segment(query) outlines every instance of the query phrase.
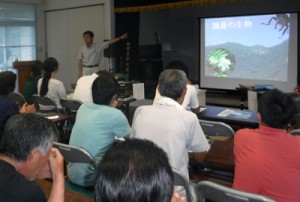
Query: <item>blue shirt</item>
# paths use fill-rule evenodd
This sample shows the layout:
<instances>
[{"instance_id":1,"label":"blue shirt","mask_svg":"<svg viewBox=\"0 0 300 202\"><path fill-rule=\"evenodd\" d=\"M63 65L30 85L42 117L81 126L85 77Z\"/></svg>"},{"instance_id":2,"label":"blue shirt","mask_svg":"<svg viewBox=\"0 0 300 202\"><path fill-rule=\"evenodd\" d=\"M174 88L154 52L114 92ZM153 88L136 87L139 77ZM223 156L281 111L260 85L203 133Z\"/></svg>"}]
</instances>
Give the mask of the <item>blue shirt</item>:
<instances>
[{"instance_id":1,"label":"blue shirt","mask_svg":"<svg viewBox=\"0 0 300 202\"><path fill-rule=\"evenodd\" d=\"M124 114L119 110L115 108L109 106L103 105L99 105L92 103L83 103L79 109L76 116L76 120L72 131L69 144L82 147L92 154L95 159L97 164L98 164L105 152L111 147L115 140L115 137L123 137L129 134L131 129L129 125L128 121ZM95 181L95 171L92 165L85 164L79 163L70 163L68 167L68 175L70 180L74 183L83 186L93 186Z\"/></svg>"}]
</instances>

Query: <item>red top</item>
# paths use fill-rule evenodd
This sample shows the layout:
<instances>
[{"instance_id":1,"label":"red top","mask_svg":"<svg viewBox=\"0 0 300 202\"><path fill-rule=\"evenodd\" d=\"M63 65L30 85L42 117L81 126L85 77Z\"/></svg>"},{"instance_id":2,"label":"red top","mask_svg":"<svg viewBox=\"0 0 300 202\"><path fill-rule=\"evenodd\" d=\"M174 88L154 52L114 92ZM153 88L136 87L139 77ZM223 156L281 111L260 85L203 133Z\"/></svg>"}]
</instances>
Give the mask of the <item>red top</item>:
<instances>
[{"instance_id":1,"label":"red top","mask_svg":"<svg viewBox=\"0 0 300 202\"><path fill-rule=\"evenodd\" d=\"M295 136L288 134L283 130L260 125L258 129L242 129L237 132L234 138L235 171L233 187L237 189L266 196L275 200L287 202L287 201L300 202L300 136Z\"/></svg>"}]
</instances>

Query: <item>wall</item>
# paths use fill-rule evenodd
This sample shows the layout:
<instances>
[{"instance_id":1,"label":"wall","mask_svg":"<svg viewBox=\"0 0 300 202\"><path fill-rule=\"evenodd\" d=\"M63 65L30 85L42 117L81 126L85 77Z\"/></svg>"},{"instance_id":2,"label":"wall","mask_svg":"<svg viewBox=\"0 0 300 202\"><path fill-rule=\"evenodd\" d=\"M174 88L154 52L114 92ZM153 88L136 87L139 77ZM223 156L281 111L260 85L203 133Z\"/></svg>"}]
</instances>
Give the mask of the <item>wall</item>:
<instances>
[{"instance_id":1,"label":"wall","mask_svg":"<svg viewBox=\"0 0 300 202\"><path fill-rule=\"evenodd\" d=\"M112 11L113 7L113 1L109 0L62 0L45 0L45 11L48 11L60 9L65 9L72 8L81 7L99 4L104 4L104 15L107 16L106 19L104 26L105 28L105 38L110 38L115 35L114 34L114 15Z\"/></svg>"},{"instance_id":2,"label":"wall","mask_svg":"<svg viewBox=\"0 0 300 202\"><path fill-rule=\"evenodd\" d=\"M259 14L277 12L300 12L300 1L271 0L259 1L258 0L245 3L233 4L226 4L187 8L168 10L145 12L141 12L140 31L140 44L148 43L148 44L156 42L153 34L157 29L161 35L161 42L162 44L166 42L171 43L172 51L164 52L164 64L173 59L179 59L185 61L190 68L190 79L195 80L199 80L199 29L198 18L203 17L228 16L233 15Z\"/></svg>"},{"instance_id":3,"label":"wall","mask_svg":"<svg viewBox=\"0 0 300 202\"><path fill-rule=\"evenodd\" d=\"M114 34L114 28L112 8L113 4L110 0L88 0L84 1L74 0L66 0L62 1L58 0L45 0L46 36L46 51L46 57L56 57L61 65L56 77L63 82L67 91L72 91L71 85L77 82L78 74L78 59L77 59L79 47L83 45L82 33L86 30L91 30L95 33L94 42L101 42L105 39L110 39ZM103 59L101 63L103 67L108 67L108 59ZM59 16L66 16L60 23L55 22ZM65 26L64 26L63 22L67 22ZM73 14L75 17L70 18ZM86 17L88 16L94 16L92 17Z\"/></svg>"},{"instance_id":4,"label":"wall","mask_svg":"<svg viewBox=\"0 0 300 202\"><path fill-rule=\"evenodd\" d=\"M170 25L168 22L170 18L169 10L164 10L162 11L142 12L140 16L140 20L139 39L139 44L142 45L155 44L157 41L155 34L156 32L160 37L161 42L167 42L171 39L171 34L168 30L170 29Z\"/></svg>"}]
</instances>

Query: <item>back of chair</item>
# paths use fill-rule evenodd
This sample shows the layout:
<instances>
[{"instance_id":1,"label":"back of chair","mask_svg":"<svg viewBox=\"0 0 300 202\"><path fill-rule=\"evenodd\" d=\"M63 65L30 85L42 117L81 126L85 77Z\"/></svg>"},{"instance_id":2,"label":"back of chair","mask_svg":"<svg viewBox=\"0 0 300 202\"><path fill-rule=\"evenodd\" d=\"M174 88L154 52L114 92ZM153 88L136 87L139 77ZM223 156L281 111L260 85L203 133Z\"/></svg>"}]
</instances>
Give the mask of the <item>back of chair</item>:
<instances>
[{"instance_id":1,"label":"back of chair","mask_svg":"<svg viewBox=\"0 0 300 202\"><path fill-rule=\"evenodd\" d=\"M185 176L179 171L175 169L173 169L174 182L174 186L180 186L184 187L184 188L186 192L186 201L188 202L192 202L192 197L190 189L189 184Z\"/></svg>"},{"instance_id":2,"label":"back of chair","mask_svg":"<svg viewBox=\"0 0 300 202\"><path fill-rule=\"evenodd\" d=\"M224 186L210 181L200 181L196 186L197 195L200 202L205 202L206 200L216 202L246 202L244 201L251 202L274 202L274 200L264 196L241 191L227 187Z\"/></svg>"},{"instance_id":3,"label":"back of chair","mask_svg":"<svg viewBox=\"0 0 300 202\"><path fill-rule=\"evenodd\" d=\"M56 110L59 115L60 113L59 109L58 109L56 104L55 101L53 101L50 97L44 96L42 97L38 95L34 94L33 96L32 94L32 97L34 104L37 110L38 109L40 111L49 111ZM52 108L51 110L47 110L41 109L40 105L47 106L51 106Z\"/></svg>"},{"instance_id":4,"label":"back of chair","mask_svg":"<svg viewBox=\"0 0 300 202\"><path fill-rule=\"evenodd\" d=\"M26 103L25 99L22 94L14 92L13 92L9 94L8 93L8 97L15 101L18 105L18 106L22 107L24 104L25 103Z\"/></svg>"},{"instance_id":5,"label":"back of chair","mask_svg":"<svg viewBox=\"0 0 300 202\"><path fill-rule=\"evenodd\" d=\"M138 107L146 105L151 105L153 104L153 100L149 99L141 99L143 100L138 100L130 102L129 105L128 114L129 124L131 125L132 123L135 111Z\"/></svg>"},{"instance_id":6,"label":"back of chair","mask_svg":"<svg viewBox=\"0 0 300 202\"><path fill-rule=\"evenodd\" d=\"M205 135L210 136L234 136L234 131L228 124L221 122L213 121L203 120L199 119L199 122L203 131Z\"/></svg>"},{"instance_id":7,"label":"back of chair","mask_svg":"<svg viewBox=\"0 0 300 202\"><path fill-rule=\"evenodd\" d=\"M77 146L74 146L56 142L53 142L53 146L58 149L59 149L65 161L73 163L83 163L92 164L95 170L96 170L97 166L96 162L92 155L89 152L82 148Z\"/></svg>"},{"instance_id":8,"label":"back of chair","mask_svg":"<svg viewBox=\"0 0 300 202\"><path fill-rule=\"evenodd\" d=\"M289 133L293 135L300 135L300 129L295 129L289 132Z\"/></svg>"},{"instance_id":9,"label":"back of chair","mask_svg":"<svg viewBox=\"0 0 300 202\"><path fill-rule=\"evenodd\" d=\"M81 106L82 102L79 100L73 100L65 99L61 99L60 101L66 113L68 112L66 111L70 111L71 112L76 113L80 106Z\"/></svg>"}]
</instances>

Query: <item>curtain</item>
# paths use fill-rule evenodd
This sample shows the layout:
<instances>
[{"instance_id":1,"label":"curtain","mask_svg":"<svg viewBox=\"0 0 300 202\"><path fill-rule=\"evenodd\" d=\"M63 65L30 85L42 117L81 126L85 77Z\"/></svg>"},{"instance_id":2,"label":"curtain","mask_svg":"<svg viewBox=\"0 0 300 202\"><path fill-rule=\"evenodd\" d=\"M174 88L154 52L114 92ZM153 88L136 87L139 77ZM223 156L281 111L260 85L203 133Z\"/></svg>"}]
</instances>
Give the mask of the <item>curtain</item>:
<instances>
[{"instance_id":1,"label":"curtain","mask_svg":"<svg viewBox=\"0 0 300 202\"><path fill-rule=\"evenodd\" d=\"M124 33L128 33L128 38L116 44L115 51L116 49L116 72L120 73L125 74L126 80L132 80L136 78L138 70L138 64L139 30L139 13L116 13L116 33L118 37Z\"/></svg>"},{"instance_id":2,"label":"curtain","mask_svg":"<svg viewBox=\"0 0 300 202\"><path fill-rule=\"evenodd\" d=\"M150 11L166 9L173 9L187 7L198 6L211 5L227 3L237 3L251 1L255 1L253 0L190 0L177 2L176 0L171 1L169 0L164 0L160 1L154 0L141 1L138 3L133 1L127 2L123 1L122 3L116 0L115 1L115 7L114 12L116 13L133 12Z\"/></svg>"}]
</instances>

